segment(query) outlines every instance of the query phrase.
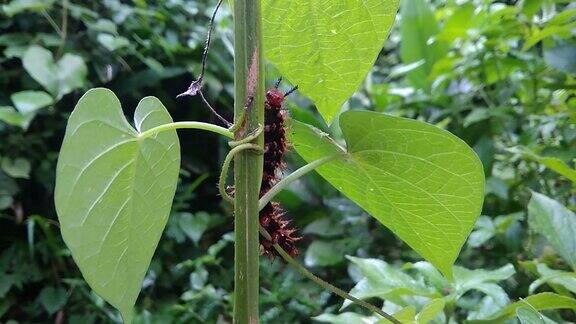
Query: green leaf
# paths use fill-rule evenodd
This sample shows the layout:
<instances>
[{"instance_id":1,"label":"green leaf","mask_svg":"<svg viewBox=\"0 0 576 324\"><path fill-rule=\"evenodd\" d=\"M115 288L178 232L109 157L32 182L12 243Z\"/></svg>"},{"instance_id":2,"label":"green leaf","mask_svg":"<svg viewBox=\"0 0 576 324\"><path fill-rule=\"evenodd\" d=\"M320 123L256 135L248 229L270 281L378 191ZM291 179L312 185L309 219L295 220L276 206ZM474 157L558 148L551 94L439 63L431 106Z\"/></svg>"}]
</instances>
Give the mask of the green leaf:
<instances>
[{"instance_id":1,"label":"green leaf","mask_svg":"<svg viewBox=\"0 0 576 324\"><path fill-rule=\"evenodd\" d=\"M502 288L496 284L496 282L508 279L516 272L512 264L506 264L506 265L495 270L489 270L481 269L471 270L457 266L454 267L454 276L455 280L454 285L454 289L457 296L462 296L467 292L471 290L478 290L492 297L497 304L504 306L509 302L508 296Z\"/></svg>"},{"instance_id":2,"label":"green leaf","mask_svg":"<svg viewBox=\"0 0 576 324\"><path fill-rule=\"evenodd\" d=\"M528 307L520 307L516 310L516 314L521 324L545 324L545 322L541 315L536 311Z\"/></svg>"},{"instance_id":3,"label":"green leaf","mask_svg":"<svg viewBox=\"0 0 576 324\"><path fill-rule=\"evenodd\" d=\"M520 321L521 324L555 324L558 323L544 316L537 311L532 308L528 307L519 307L516 311L516 315Z\"/></svg>"},{"instance_id":4,"label":"green leaf","mask_svg":"<svg viewBox=\"0 0 576 324\"><path fill-rule=\"evenodd\" d=\"M22 114L29 114L35 112L39 109L50 105L54 102L53 98L45 92L41 91L21 91L11 95L11 99L13 102L17 110Z\"/></svg>"},{"instance_id":5,"label":"green leaf","mask_svg":"<svg viewBox=\"0 0 576 324\"><path fill-rule=\"evenodd\" d=\"M1 169L8 175L13 178L21 178L28 179L31 168L30 162L28 160L21 158L17 158L13 160L8 158L3 158L0 165Z\"/></svg>"},{"instance_id":6,"label":"green leaf","mask_svg":"<svg viewBox=\"0 0 576 324\"><path fill-rule=\"evenodd\" d=\"M424 64L407 75L408 80L413 86L430 91L430 80L427 79L432 70L434 64L446 54L446 44L442 41L434 40L434 36L438 34L440 30L439 25L430 6L427 1L417 0L403 0L400 12L401 18L400 30L401 34L401 42L400 53L403 63L407 64L424 60Z\"/></svg>"},{"instance_id":7,"label":"green leaf","mask_svg":"<svg viewBox=\"0 0 576 324\"><path fill-rule=\"evenodd\" d=\"M13 101L14 105L19 112L21 116L22 120L19 126L26 130L36 115L38 110L54 103L53 99L50 95L45 92L41 91L21 91L11 95L11 100Z\"/></svg>"},{"instance_id":8,"label":"green leaf","mask_svg":"<svg viewBox=\"0 0 576 324\"><path fill-rule=\"evenodd\" d=\"M332 155L342 156L316 169L328 182L386 226L426 259L435 265L447 276L451 276L453 263L480 213L484 194L484 176L481 163L473 150L457 137L442 129L422 122L365 111L352 111L341 114L340 123L348 148L347 152L323 133L308 125L293 121L292 141L297 152L308 162Z\"/></svg>"},{"instance_id":9,"label":"green leaf","mask_svg":"<svg viewBox=\"0 0 576 324\"><path fill-rule=\"evenodd\" d=\"M337 264L343 260L342 249L337 243L333 241L329 242L316 240L307 248L304 260L306 266L310 267L327 266L333 265Z\"/></svg>"},{"instance_id":10,"label":"green leaf","mask_svg":"<svg viewBox=\"0 0 576 324\"><path fill-rule=\"evenodd\" d=\"M178 216L179 218L179 225L180 227L186 235L188 237L195 243L197 244L205 231L207 230L210 223L210 215L204 212L200 212L194 215L187 213L182 213Z\"/></svg>"},{"instance_id":11,"label":"green leaf","mask_svg":"<svg viewBox=\"0 0 576 324\"><path fill-rule=\"evenodd\" d=\"M466 36L467 32L471 28L474 21L474 12L475 6L471 3L466 3L456 7L450 17L446 21L441 32L439 34L437 38L439 40L445 41L451 44L455 39Z\"/></svg>"},{"instance_id":12,"label":"green leaf","mask_svg":"<svg viewBox=\"0 0 576 324\"><path fill-rule=\"evenodd\" d=\"M54 96L59 98L84 85L88 71L83 59L79 56L67 53L56 63L51 52L42 47L34 45L27 50L22 58L24 67L31 77L39 83L45 88Z\"/></svg>"},{"instance_id":13,"label":"green leaf","mask_svg":"<svg viewBox=\"0 0 576 324\"><path fill-rule=\"evenodd\" d=\"M128 123L123 114L117 97L109 89L97 88L89 91L81 98L70 117L58 162L56 179L55 202L63 238L85 279L94 291L119 310L126 323L130 323L133 307L152 257L168 218L176 187L180 163L179 143L175 130L167 131L145 139L138 138L138 133L173 121L167 111L157 98L147 97L141 100L136 109L134 118L136 130Z\"/></svg>"},{"instance_id":14,"label":"green leaf","mask_svg":"<svg viewBox=\"0 0 576 324\"><path fill-rule=\"evenodd\" d=\"M423 282L416 280L409 275L381 260L375 259L364 259L349 256L348 259L358 266L364 278L355 285L350 294L358 298L363 299L374 297L390 300L397 300L402 296L441 297L436 291L423 284ZM352 303L346 299L343 304L342 308L346 307Z\"/></svg>"},{"instance_id":15,"label":"green leaf","mask_svg":"<svg viewBox=\"0 0 576 324\"><path fill-rule=\"evenodd\" d=\"M97 37L98 42L108 50L110 51L114 51L121 48L128 46L130 44L129 40L124 37L120 36L116 36L105 33L100 33Z\"/></svg>"},{"instance_id":16,"label":"green leaf","mask_svg":"<svg viewBox=\"0 0 576 324\"><path fill-rule=\"evenodd\" d=\"M19 113L12 107L8 106L4 106L0 107L0 121L1 121L10 125L24 128L25 122L25 120L23 116Z\"/></svg>"},{"instance_id":17,"label":"green leaf","mask_svg":"<svg viewBox=\"0 0 576 324\"><path fill-rule=\"evenodd\" d=\"M7 16L11 17L20 13L27 11L31 11L38 12L49 9L53 5L54 0L14 0L9 3L2 6L2 9Z\"/></svg>"},{"instance_id":18,"label":"green leaf","mask_svg":"<svg viewBox=\"0 0 576 324\"><path fill-rule=\"evenodd\" d=\"M444 299L440 298L431 300L428 304L426 304L417 316L416 319L418 324L426 324L430 322L436 318L444 309L445 303Z\"/></svg>"},{"instance_id":19,"label":"green leaf","mask_svg":"<svg viewBox=\"0 0 576 324\"><path fill-rule=\"evenodd\" d=\"M414 322L415 324L414 319L416 315L416 310L414 306L408 306L397 312L392 315L396 318L396 319L402 323L409 324L413 324ZM386 324L391 322L386 319L382 319L376 324Z\"/></svg>"},{"instance_id":20,"label":"green leaf","mask_svg":"<svg viewBox=\"0 0 576 324\"><path fill-rule=\"evenodd\" d=\"M311 318L316 321L326 323L339 324L362 323L372 323L376 320L372 317L363 316L359 314L349 312L345 312L337 315L325 313L318 316Z\"/></svg>"},{"instance_id":21,"label":"green leaf","mask_svg":"<svg viewBox=\"0 0 576 324\"><path fill-rule=\"evenodd\" d=\"M413 264L409 263L405 264L403 268L407 270L410 269L416 269L419 273L423 275L427 282L433 285L435 289L439 291L444 290L450 286L450 282L430 263L425 261L420 261Z\"/></svg>"},{"instance_id":22,"label":"green leaf","mask_svg":"<svg viewBox=\"0 0 576 324\"><path fill-rule=\"evenodd\" d=\"M497 313L492 317L488 319L467 321L467 323L475 323L479 324L484 323L492 323L497 324L502 323L506 320L514 317L518 308L525 307L531 307L537 311L557 309L569 309L576 310L576 300L572 298L559 295L552 293L542 293L540 294L533 295L509 305Z\"/></svg>"},{"instance_id":23,"label":"green leaf","mask_svg":"<svg viewBox=\"0 0 576 324\"><path fill-rule=\"evenodd\" d=\"M39 302L50 315L53 314L60 309L65 305L68 298L66 292L67 291L62 288L45 287L41 292L38 297Z\"/></svg>"},{"instance_id":24,"label":"green leaf","mask_svg":"<svg viewBox=\"0 0 576 324\"><path fill-rule=\"evenodd\" d=\"M16 283L15 277L14 275L2 273L2 280L0 280L0 298L3 299L10 290L15 283Z\"/></svg>"},{"instance_id":25,"label":"green leaf","mask_svg":"<svg viewBox=\"0 0 576 324\"><path fill-rule=\"evenodd\" d=\"M490 217L486 216L480 216L476 224L475 225L475 229L470 235L467 242L470 247L476 248L482 245L496 235L496 229L494 223Z\"/></svg>"},{"instance_id":26,"label":"green leaf","mask_svg":"<svg viewBox=\"0 0 576 324\"><path fill-rule=\"evenodd\" d=\"M533 294L536 289L540 286L544 284L549 283L562 286L575 294L576 294L576 273L572 272L568 272L559 270L550 269L546 264L538 263L536 266L537 272L542 276L530 284L529 289L529 294Z\"/></svg>"},{"instance_id":27,"label":"green leaf","mask_svg":"<svg viewBox=\"0 0 576 324\"><path fill-rule=\"evenodd\" d=\"M336 224L329 218L321 218L309 224L303 229L302 234L312 234L324 237L332 237L342 235L344 231L343 227Z\"/></svg>"},{"instance_id":28,"label":"green leaf","mask_svg":"<svg viewBox=\"0 0 576 324\"><path fill-rule=\"evenodd\" d=\"M544 1L545 0L525 0L517 4L521 5L522 11L527 17L531 19L540 9Z\"/></svg>"},{"instance_id":29,"label":"green leaf","mask_svg":"<svg viewBox=\"0 0 576 324\"><path fill-rule=\"evenodd\" d=\"M349 0L312 2L305 0L293 0L288 2L279 0L264 0L262 4L265 55L291 82L298 85L301 92L312 99L323 118L329 123L335 117L343 103L356 91L372 67L382 47L395 18L399 0Z\"/></svg>"},{"instance_id":30,"label":"green leaf","mask_svg":"<svg viewBox=\"0 0 576 324\"><path fill-rule=\"evenodd\" d=\"M531 229L544 236L559 255L570 265L572 269L576 269L576 215L557 201L539 193L533 192L532 197L528 205L528 215L529 225Z\"/></svg>"},{"instance_id":31,"label":"green leaf","mask_svg":"<svg viewBox=\"0 0 576 324\"><path fill-rule=\"evenodd\" d=\"M568 166L565 162L558 158L552 157L543 156L536 154L530 150L526 148L521 146L517 146L509 149L510 152L515 153L520 153L524 157L535 161L542 164L548 168L565 177L576 184L576 170L575 170Z\"/></svg>"}]
</instances>

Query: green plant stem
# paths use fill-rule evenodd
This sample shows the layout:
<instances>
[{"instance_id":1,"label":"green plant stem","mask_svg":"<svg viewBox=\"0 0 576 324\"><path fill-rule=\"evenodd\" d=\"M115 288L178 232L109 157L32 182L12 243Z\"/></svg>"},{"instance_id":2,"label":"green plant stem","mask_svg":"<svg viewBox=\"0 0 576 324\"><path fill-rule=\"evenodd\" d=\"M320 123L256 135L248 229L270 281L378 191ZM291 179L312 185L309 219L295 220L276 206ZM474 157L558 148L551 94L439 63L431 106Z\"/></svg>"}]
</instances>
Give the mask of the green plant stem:
<instances>
[{"instance_id":1,"label":"green plant stem","mask_svg":"<svg viewBox=\"0 0 576 324\"><path fill-rule=\"evenodd\" d=\"M316 160L308 164L307 164L293 172L289 175L285 177L277 183L265 194L260 198L259 203L259 210L261 210L280 192L284 189L290 184L301 177L320 166L333 160L340 156L340 154L336 154Z\"/></svg>"},{"instance_id":2,"label":"green plant stem","mask_svg":"<svg viewBox=\"0 0 576 324\"><path fill-rule=\"evenodd\" d=\"M391 315L383 311L379 308L367 302L357 298L338 288L318 277L312 273L291 257L282 247L277 244L273 244L275 249L285 261L293 267L304 276L311 280L322 287L328 290L344 299L348 299L356 304L376 313L385 318L389 321L396 324L401 324L401 322L396 319ZM266 240L271 240L271 236L264 228L260 226L259 231Z\"/></svg>"},{"instance_id":3,"label":"green plant stem","mask_svg":"<svg viewBox=\"0 0 576 324\"><path fill-rule=\"evenodd\" d=\"M263 165L263 156L251 150L243 150L235 156L234 170L235 200L234 208L235 218L234 223L235 229L234 310L233 323L238 324L255 324L259 322L259 314L258 310L259 302L259 213L258 204ZM234 4L235 64L235 115L234 122L239 125L235 131L235 140L239 141L255 131L259 124L264 124L264 84L262 56L262 42L260 8L260 1L252 0L236 0ZM263 136L259 136L253 144L263 147Z\"/></svg>"},{"instance_id":4,"label":"green plant stem","mask_svg":"<svg viewBox=\"0 0 576 324\"><path fill-rule=\"evenodd\" d=\"M61 40L60 45L57 52L57 57L61 57L61 55L63 51L66 44L68 24L68 12L69 0L62 0L62 16L61 31L61 35L60 33Z\"/></svg>"},{"instance_id":5,"label":"green plant stem","mask_svg":"<svg viewBox=\"0 0 576 324\"><path fill-rule=\"evenodd\" d=\"M264 127L260 124L259 124L257 129L253 132L245 137L237 141L231 141L228 143L231 148L233 148L240 145L251 142L257 139L262 134Z\"/></svg>"},{"instance_id":6,"label":"green plant stem","mask_svg":"<svg viewBox=\"0 0 576 324\"><path fill-rule=\"evenodd\" d=\"M216 133L224 136L228 138L233 139L235 135L227 129L213 124L201 122L195 122L191 121L189 122L177 122L166 124L161 125L150 129L139 134L138 137L142 139L150 137L164 131L179 129L195 129L204 130Z\"/></svg>"}]
</instances>

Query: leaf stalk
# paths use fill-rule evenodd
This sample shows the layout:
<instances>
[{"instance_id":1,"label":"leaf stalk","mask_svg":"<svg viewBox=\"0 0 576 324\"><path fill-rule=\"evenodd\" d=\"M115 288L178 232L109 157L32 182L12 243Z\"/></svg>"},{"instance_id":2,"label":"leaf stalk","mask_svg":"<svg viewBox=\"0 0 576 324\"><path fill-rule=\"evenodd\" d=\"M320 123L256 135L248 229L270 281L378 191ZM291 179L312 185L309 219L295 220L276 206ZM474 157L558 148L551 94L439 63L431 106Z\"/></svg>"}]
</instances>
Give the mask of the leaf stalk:
<instances>
[{"instance_id":1,"label":"leaf stalk","mask_svg":"<svg viewBox=\"0 0 576 324\"><path fill-rule=\"evenodd\" d=\"M259 210L261 210L280 192L293 182L315 169L322 165L327 163L341 156L341 154L336 154L322 158L321 158L303 166L282 179L277 183L264 195L260 198L259 203Z\"/></svg>"},{"instance_id":2,"label":"leaf stalk","mask_svg":"<svg viewBox=\"0 0 576 324\"><path fill-rule=\"evenodd\" d=\"M208 131L219 134L226 137L230 139L234 139L234 134L227 129L226 128L209 123L201 122L190 121L188 122L177 122L165 124L155 127L138 134L138 139L144 139L155 135L161 132L178 129L196 129Z\"/></svg>"}]
</instances>

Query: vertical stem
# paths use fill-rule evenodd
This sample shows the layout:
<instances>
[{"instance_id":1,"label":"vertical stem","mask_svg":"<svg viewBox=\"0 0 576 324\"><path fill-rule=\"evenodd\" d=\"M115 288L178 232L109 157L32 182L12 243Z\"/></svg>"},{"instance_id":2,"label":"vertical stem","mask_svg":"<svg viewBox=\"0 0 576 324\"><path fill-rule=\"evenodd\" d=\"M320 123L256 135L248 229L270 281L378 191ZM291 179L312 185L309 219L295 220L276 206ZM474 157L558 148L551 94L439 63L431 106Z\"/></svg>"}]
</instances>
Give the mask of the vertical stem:
<instances>
[{"instance_id":1,"label":"vertical stem","mask_svg":"<svg viewBox=\"0 0 576 324\"><path fill-rule=\"evenodd\" d=\"M251 324L258 323L259 265L259 211L258 204L263 164L263 156L248 150L239 153L236 157L234 167L235 197L235 280L234 307L234 324ZM236 140L242 139L257 128L259 123L263 123L264 115L264 85L262 63L262 43L260 9L260 0L236 0L234 4L235 56L235 123L243 123L235 133ZM263 137L259 136L256 141L259 146L263 146ZM245 109L245 117L241 117Z\"/></svg>"}]
</instances>

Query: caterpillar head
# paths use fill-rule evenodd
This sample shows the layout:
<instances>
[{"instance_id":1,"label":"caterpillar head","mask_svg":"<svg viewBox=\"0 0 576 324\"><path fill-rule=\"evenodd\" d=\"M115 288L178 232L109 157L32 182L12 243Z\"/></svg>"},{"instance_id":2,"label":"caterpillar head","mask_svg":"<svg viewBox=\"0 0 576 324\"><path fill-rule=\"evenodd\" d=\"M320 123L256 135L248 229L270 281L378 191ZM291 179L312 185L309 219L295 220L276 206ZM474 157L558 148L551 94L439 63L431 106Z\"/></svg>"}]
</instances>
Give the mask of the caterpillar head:
<instances>
[{"instance_id":1,"label":"caterpillar head","mask_svg":"<svg viewBox=\"0 0 576 324\"><path fill-rule=\"evenodd\" d=\"M266 96L266 100L269 105L273 107L281 107L282 104L284 100L285 96L282 92L277 89L274 88L267 91Z\"/></svg>"}]
</instances>

